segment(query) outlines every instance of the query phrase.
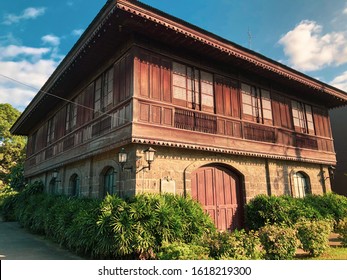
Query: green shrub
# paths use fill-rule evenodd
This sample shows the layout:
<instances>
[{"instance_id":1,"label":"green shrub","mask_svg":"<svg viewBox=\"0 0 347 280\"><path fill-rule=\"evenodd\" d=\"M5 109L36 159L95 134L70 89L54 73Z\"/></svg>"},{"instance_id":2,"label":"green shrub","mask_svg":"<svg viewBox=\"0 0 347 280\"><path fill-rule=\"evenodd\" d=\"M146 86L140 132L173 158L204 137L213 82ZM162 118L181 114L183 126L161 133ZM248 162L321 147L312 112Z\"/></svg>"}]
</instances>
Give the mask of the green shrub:
<instances>
[{"instance_id":1,"label":"green shrub","mask_svg":"<svg viewBox=\"0 0 347 280\"><path fill-rule=\"evenodd\" d=\"M207 260L209 251L208 248L199 245L193 244L188 244L180 242L176 242L172 243L164 243L161 248L159 253L157 254L157 258L160 260Z\"/></svg>"},{"instance_id":2,"label":"green shrub","mask_svg":"<svg viewBox=\"0 0 347 280\"><path fill-rule=\"evenodd\" d=\"M332 193L321 195L309 195L303 198L306 205L309 205L317 210L320 214L322 218L334 219L336 222L343 219L347 216L347 197L340 195Z\"/></svg>"},{"instance_id":3,"label":"green shrub","mask_svg":"<svg viewBox=\"0 0 347 280\"><path fill-rule=\"evenodd\" d=\"M15 208L18 198L18 192L9 187L6 187L1 190L0 195L0 214L2 217L4 221L14 221L16 220L15 213Z\"/></svg>"},{"instance_id":4,"label":"green shrub","mask_svg":"<svg viewBox=\"0 0 347 280\"><path fill-rule=\"evenodd\" d=\"M163 195L147 194L142 194L125 201L115 196L107 196L101 205L101 212L97 222L100 234L99 243L100 252L106 253L106 256L117 258L138 258L143 259L152 258L160 249L164 243L171 243L176 242L189 243L193 240L201 238L203 234L215 230L213 223L209 217L203 211L200 205L190 198L185 198L168 194Z\"/></svg>"},{"instance_id":5,"label":"green shrub","mask_svg":"<svg viewBox=\"0 0 347 280\"><path fill-rule=\"evenodd\" d=\"M164 244L177 242L184 243L190 243L201 238L205 234L215 231L214 224L198 203L189 198L184 198L180 196L166 195L142 194L127 200L108 195L104 200L73 198L64 196L50 195L42 193L43 188L41 183L36 183L27 186L17 198L14 212L19 223L33 232L44 235L57 242L80 254L87 254L93 258L104 259L153 259Z\"/></svg>"},{"instance_id":6,"label":"green shrub","mask_svg":"<svg viewBox=\"0 0 347 280\"><path fill-rule=\"evenodd\" d=\"M206 236L201 240L200 245L209 247L209 254L210 258L215 259L234 259L239 260L260 259L262 256L262 252L260 246L260 241L258 236L256 232L251 231L247 233L243 230L239 231L229 232L216 232L212 234Z\"/></svg>"},{"instance_id":7,"label":"green shrub","mask_svg":"<svg viewBox=\"0 0 347 280\"><path fill-rule=\"evenodd\" d=\"M265 258L273 260L285 260L292 259L296 252L297 247L297 243L296 230L291 228L279 225L266 225L259 230L259 235L261 243L265 251Z\"/></svg>"},{"instance_id":8,"label":"green shrub","mask_svg":"<svg viewBox=\"0 0 347 280\"><path fill-rule=\"evenodd\" d=\"M74 251L78 254L92 258L101 258L101 255L98 250L98 237L100 236L98 231L97 222L100 212L100 201L95 199L74 199L73 203L78 203L78 209L72 219L65 231L65 238L66 240L64 245L68 248Z\"/></svg>"},{"instance_id":9,"label":"green shrub","mask_svg":"<svg viewBox=\"0 0 347 280\"><path fill-rule=\"evenodd\" d=\"M292 227L299 220L312 220L333 219L336 221L340 220L347 216L347 198L333 193L321 195L308 195L303 198L295 198L288 196L275 196L259 195L252 199L245 207L246 219L246 224L249 229L257 230L258 229L266 224L283 224Z\"/></svg>"},{"instance_id":10,"label":"green shrub","mask_svg":"<svg viewBox=\"0 0 347 280\"><path fill-rule=\"evenodd\" d=\"M320 220L318 221L302 221L297 223L296 226L298 239L299 239L301 243L300 247L305 251L309 252L313 256L318 256L322 254L329 246L329 234L331 233L333 226L332 220Z\"/></svg>"},{"instance_id":11,"label":"green shrub","mask_svg":"<svg viewBox=\"0 0 347 280\"><path fill-rule=\"evenodd\" d=\"M342 245L345 247L347 247L347 217L339 221L337 225L337 233L339 233Z\"/></svg>"}]
</instances>

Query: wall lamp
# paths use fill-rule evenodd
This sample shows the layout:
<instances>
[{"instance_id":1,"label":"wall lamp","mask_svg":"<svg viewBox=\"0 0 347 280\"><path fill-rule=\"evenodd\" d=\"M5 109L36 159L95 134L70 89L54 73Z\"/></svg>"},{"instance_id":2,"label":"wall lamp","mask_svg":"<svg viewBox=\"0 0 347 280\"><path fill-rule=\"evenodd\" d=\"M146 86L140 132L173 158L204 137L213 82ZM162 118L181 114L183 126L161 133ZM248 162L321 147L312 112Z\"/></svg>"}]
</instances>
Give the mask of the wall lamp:
<instances>
[{"instance_id":1,"label":"wall lamp","mask_svg":"<svg viewBox=\"0 0 347 280\"><path fill-rule=\"evenodd\" d=\"M143 168L143 169L148 168L150 171L151 167L151 164L154 160L154 155L155 157L156 150L155 150L151 147L150 147L145 150L144 149L145 157L146 162L147 160L148 166L144 167Z\"/></svg>"},{"instance_id":2,"label":"wall lamp","mask_svg":"<svg viewBox=\"0 0 347 280\"><path fill-rule=\"evenodd\" d=\"M125 167L126 162L127 164L128 159L128 155L124 148L121 148L120 152L118 154L118 161L121 166L122 170L123 171L128 170L132 171L133 169L133 167L132 166L128 167Z\"/></svg>"},{"instance_id":3,"label":"wall lamp","mask_svg":"<svg viewBox=\"0 0 347 280\"><path fill-rule=\"evenodd\" d=\"M331 165L329 166L328 167L328 177L326 177L325 176L324 181L328 179L328 178L332 180L334 179L334 174L336 169L335 166Z\"/></svg>"},{"instance_id":4,"label":"wall lamp","mask_svg":"<svg viewBox=\"0 0 347 280\"><path fill-rule=\"evenodd\" d=\"M57 169L54 169L52 173L52 180L53 178L55 182L61 182L61 180L57 180L59 173Z\"/></svg>"},{"instance_id":5,"label":"wall lamp","mask_svg":"<svg viewBox=\"0 0 347 280\"><path fill-rule=\"evenodd\" d=\"M336 169L335 166L330 165L328 168L329 176L331 179L334 179L334 174Z\"/></svg>"},{"instance_id":6,"label":"wall lamp","mask_svg":"<svg viewBox=\"0 0 347 280\"><path fill-rule=\"evenodd\" d=\"M150 147L143 151L145 155L145 160L147 161L148 165L149 166L145 166L140 170L147 169L148 167L149 171L151 169L151 165L155 158L155 156L156 150L155 150L151 147ZM127 164L128 159L128 155L124 148L121 148L120 152L118 154L118 161L123 171L127 169L132 171L133 169L133 167L132 166L128 167L125 167L126 162Z\"/></svg>"}]
</instances>

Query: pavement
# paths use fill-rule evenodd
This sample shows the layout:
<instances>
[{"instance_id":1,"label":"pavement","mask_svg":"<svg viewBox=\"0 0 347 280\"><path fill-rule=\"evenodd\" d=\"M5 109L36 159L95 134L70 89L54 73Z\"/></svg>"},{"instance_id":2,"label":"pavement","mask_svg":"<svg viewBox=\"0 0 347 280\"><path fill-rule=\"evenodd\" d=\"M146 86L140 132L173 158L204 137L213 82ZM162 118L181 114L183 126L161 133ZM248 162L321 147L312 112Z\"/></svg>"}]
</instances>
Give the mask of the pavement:
<instances>
[{"instance_id":1,"label":"pavement","mask_svg":"<svg viewBox=\"0 0 347 280\"><path fill-rule=\"evenodd\" d=\"M83 260L78 256L77 256L65 249L41 236L30 233L19 225L17 222L4 222L0 220L0 260Z\"/></svg>"}]
</instances>

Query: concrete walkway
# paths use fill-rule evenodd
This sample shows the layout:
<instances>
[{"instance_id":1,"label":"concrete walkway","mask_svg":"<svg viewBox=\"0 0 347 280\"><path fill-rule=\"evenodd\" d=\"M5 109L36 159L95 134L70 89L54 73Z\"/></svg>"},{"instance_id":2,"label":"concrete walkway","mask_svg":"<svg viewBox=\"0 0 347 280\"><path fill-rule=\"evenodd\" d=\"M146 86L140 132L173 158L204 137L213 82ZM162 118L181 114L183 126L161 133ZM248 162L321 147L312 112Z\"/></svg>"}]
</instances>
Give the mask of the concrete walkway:
<instances>
[{"instance_id":1,"label":"concrete walkway","mask_svg":"<svg viewBox=\"0 0 347 280\"><path fill-rule=\"evenodd\" d=\"M81 260L81 258L60 247L56 244L48 240L41 236L31 234L20 226L17 222L4 222L0 220L0 260Z\"/></svg>"}]
</instances>

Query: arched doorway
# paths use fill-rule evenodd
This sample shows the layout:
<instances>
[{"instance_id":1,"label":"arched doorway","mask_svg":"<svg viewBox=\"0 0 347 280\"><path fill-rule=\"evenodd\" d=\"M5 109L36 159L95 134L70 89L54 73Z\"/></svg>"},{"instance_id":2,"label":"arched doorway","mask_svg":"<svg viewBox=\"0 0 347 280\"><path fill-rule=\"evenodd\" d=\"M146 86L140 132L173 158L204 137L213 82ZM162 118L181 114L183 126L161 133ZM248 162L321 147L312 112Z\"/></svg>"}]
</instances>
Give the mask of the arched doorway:
<instances>
[{"instance_id":1,"label":"arched doorway","mask_svg":"<svg viewBox=\"0 0 347 280\"><path fill-rule=\"evenodd\" d=\"M200 168L193 172L191 177L192 197L201 203L204 209L211 217L214 221L217 228L221 230L233 230L237 228L241 228L243 224L243 196L240 176L223 166L215 165L208 165Z\"/></svg>"}]
</instances>

